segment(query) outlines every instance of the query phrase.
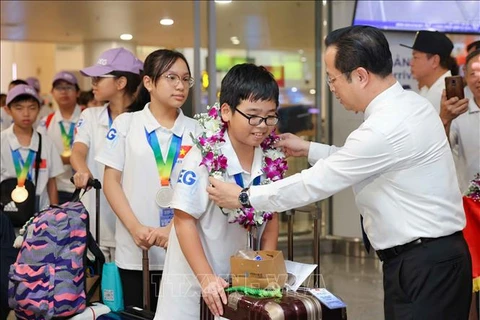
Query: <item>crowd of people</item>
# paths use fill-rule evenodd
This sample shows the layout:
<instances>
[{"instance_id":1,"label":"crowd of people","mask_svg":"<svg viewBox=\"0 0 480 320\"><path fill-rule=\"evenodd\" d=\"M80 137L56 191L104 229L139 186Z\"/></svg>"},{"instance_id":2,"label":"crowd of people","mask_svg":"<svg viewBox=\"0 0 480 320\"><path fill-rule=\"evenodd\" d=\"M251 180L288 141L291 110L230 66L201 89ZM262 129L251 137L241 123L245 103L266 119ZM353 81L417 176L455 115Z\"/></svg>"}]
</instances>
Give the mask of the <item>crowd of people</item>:
<instances>
[{"instance_id":1,"label":"crowd of people","mask_svg":"<svg viewBox=\"0 0 480 320\"><path fill-rule=\"evenodd\" d=\"M36 192L40 199L38 210L69 201L75 188L86 188L89 178L97 178L102 183L99 245L107 260L116 262L123 286L125 305L142 306L142 250L148 250L150 259L151 305L156 312L155 319L199 320L201 296L215 315L222 315L226 299L224 288L228 286L229 258L246 245L246 229L238 223L231 224L223 209L253 208L264 211L280 212L326 198L348 187L353 187L367 246L371 246L383 262L385 319L468 319L472 302L472 268L470 254L462 234L465 223L462 195L480 168L480 42L472 43L464 66L465 98L446 98L444 79L459 72L451 53L454 45L443 33L428 31L419 31L412 46L411 74L418 82L420 94L404 89L392 74L392 56L385 35L374 27L356 26L336 30L327 35L324 57L330 90L347 110L364 113L364 122L350 134L342 148L306 141L292 134L281 134L277 145L288 156L307 156L312 168L276 182L265 185L266 173L262 168L263 151L261 145L278 123L279 88L272 74L262 67L251 64L236 65L223 78L219 98L219 112L224 127L222 153L228 160L222 180L212 178L194 138L203 132L199 122L183 114L182 108L194 83L188 61L180 52L164 49L154 51L142 62L131 52L123 48L110 49L102 53L95 65L80 70L82 75L91 79L92 91L81 93L77 76L64 70L54 76L50 93L58 106L55 110L40 97L40 83L35 77L11 81L7 95L2 95L1 122L1 181L19 177L18 162L28 171L28 179L35 180L32 158L42 144ZM262 240L262 249L276 250L278 238L278 220L276 212L267 223ZM95 212L94 192L87 192L82 201L89 212ZM92 213L90 227L93 235L97 222Z\"/></svg>"}]
</instances>

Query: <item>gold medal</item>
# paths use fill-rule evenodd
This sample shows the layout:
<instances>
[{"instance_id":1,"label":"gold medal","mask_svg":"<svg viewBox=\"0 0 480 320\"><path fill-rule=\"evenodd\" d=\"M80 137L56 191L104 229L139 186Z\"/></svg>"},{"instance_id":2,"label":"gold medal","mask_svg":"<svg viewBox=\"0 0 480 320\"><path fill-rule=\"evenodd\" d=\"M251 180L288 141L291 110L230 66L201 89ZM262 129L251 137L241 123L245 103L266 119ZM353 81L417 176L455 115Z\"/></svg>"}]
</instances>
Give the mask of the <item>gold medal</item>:
<instances>
[{"instance_id":1,"label":"gold medal","mask_svg":"<svg viewBox=\"0 0 480 320\"><path fill-rule=\"evenodd\" d=\"M64 150L61 155L64 157L70 157L71 155L71 150Z\"/></svg>"},{"instance_id":2,"label":"gold medal","mask_svg":"<svg viewBox=\"0 0 480 320\"><path fill-rule=\"evenodd\" d=\"M11 197L13 201L17 203L21 203L25 201L27 199L29 194L25 187L26 186L19 186L17 185L13 191L11 193Z\"/></svg>"},{"instance_id":3,"label":"gold medal","mask_svg":"<svg viewBox=\"0 0 480 320\"><path fill-rule=\"evenodd\" d=\"M169 186L167 187L161 187L157 193L156 195L156 199L155 199L158 206L162 208L168 208L172 199L173 195L173 189Z\"/></svg>"}]
</instances>

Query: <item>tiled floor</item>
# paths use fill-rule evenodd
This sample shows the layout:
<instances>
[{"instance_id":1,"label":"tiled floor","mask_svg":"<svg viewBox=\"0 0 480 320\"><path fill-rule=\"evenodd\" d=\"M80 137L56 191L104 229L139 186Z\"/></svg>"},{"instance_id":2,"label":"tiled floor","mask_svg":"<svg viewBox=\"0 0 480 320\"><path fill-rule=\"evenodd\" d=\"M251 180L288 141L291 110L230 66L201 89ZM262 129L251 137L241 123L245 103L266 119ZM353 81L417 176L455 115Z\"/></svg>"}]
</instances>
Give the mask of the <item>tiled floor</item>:
<instances>
[{"instance_id":1,"label":"tiled floor","mask_svg":"<svg viewBox=\"0 0 480 320\"><path fill-rule=\"evenodd\" d=\"M381 262L375 258L357 258L334 254L322 254L321 259L321 272L327 289L340 297L347 305L347 315L349 320L383 320L383 291ZM295 260L299 262L312 263L312 258L300 258Z\"/></svg>"}]
</instances>

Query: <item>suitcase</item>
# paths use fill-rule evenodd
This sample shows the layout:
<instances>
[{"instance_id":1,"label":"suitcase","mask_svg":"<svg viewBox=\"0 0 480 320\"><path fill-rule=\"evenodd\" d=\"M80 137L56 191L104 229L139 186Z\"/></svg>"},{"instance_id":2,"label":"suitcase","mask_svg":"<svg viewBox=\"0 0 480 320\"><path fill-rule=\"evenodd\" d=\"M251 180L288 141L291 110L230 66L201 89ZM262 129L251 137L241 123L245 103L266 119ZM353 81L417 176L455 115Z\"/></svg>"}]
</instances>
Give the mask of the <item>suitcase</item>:
<instances>
[{"instance_id":1,"label":"suitcase","mask_svg":"<svg viewBox=\"0 0 480 320\"><path fill-rule=\"evenodd\" d=\"M347 320L347 315L346 308L330 309L318 299L309 293L307 288L301 288L294 292L288 291L283 293L282 298L258 298L244 295L237 292L227 294L228 303L224 307L224 313L222 317L231 320L304 320ZM293 217L296 211L309 212L313 211L314 227L314 260L317 266L314 272L314 287L320 286L319 223L321 219L321 210L316 206L310 206L291 210L287 212L288 218L288 226L287 255L289 260L293 260ZM200 320L214 320L215 318L201 297L200 300Z\"/></svg>"},{"instance_id":2,"label":"suitcase","mask_svg":"<svg viewBox=\"0 0 480 320\"><path fill-rule=\"evenodd\" d=\"M150 310L150 296L149 273L149 263L148 250L142 250L142 258L143 292L143 307L132 306L128 306L122 311L116 313L112 312L102 315L96 319L101 320L153 320L156 313Z\"/></svg>"}]
</instances>

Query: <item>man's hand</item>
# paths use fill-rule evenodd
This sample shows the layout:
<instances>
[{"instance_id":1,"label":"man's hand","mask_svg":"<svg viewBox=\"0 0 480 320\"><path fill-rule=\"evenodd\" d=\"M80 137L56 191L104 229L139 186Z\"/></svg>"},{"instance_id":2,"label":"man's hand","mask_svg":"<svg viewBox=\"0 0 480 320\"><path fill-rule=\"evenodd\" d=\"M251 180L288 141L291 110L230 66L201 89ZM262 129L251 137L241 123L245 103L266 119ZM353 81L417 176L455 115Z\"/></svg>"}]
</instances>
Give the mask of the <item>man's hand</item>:
<instances>
[{"instance_id":1,"label":"man's hand","mask_svg":"<svg viewBox=\"0 0 480 320\"><path fill-rule=\"evenodd\" d=\"M242 188L236 184L232 183L227 183L216 179L212 177L209 177L209 181L211 185L207 187L207 191L209 194L209 199L214 201L219 207L229 209L233 209L240 208L241 206L238 198Z\"/></svg>"},{"instance_id":2,"label":"man's hand","mask_svg":"<svg viewBox=\"0 0 480 320\"><path fill-rule=\"evenodd\" d=\"M444 125L448 125L452 121L460 115L468 110L468 98L460 99L457 96L447 100L446 93L443 89L441 101L440 117Z\"/></svg>"},{"instance_id":3,"label":"man's hand","mask_svg":"<svg viewBox=\"0 0 480 320\"><path fill-rule=\"evenodd\" d=\"M201 282L202 293L202 297L212 313L216 316L220 316L223 315L223 304L227 304L227 298L225 293L224 288L228 287L228 283L223 279L214 275L205 276Z\"/></svg>"},{"instance_id":4,"label":"man's hand","mask_svg":"<svg viewBox=\"0 0 480 320\"><path fill-rule=\"evenodd\" d=\"M169 226L163 227L159 227L155 229L152 231L147 239L148 243L152 246L155 245L166 249L168 245L168 240L171 228L171 224L167 225Z\"/></svg>"},{"instance_id":5,"label":"man's hand","mask_svg":"<svg viewBox=\"0 0 480 320\"><path fill-rule=\"evenodd\" d=\"M276 142L275 146L281 148L287 157L293 156L296 157L308 156L309 149L310 145L310 141L306 141L299 137L293 134L289 133L285 133L280 135L279 134L280 140Z\"/></svg>"},{"instance_id":6,"label":"man's hand","mask_svg":"<svg viewBox=\"0 0 480 320\"><path fill-rule=\"evenodd\" d=\"M137 246L144 250L148 250L151 246L151 245L148 241L148 239L150 235L154 230L154 228L143 225L139 223L131 230L130 229L130 233L134 241Z\"/></svg>"}]
</instances>

